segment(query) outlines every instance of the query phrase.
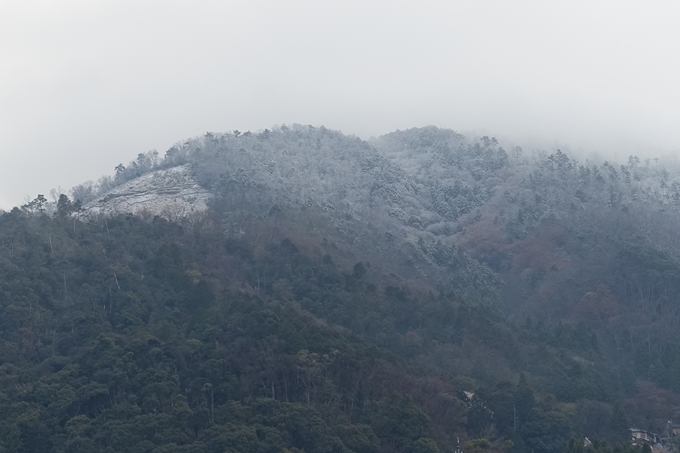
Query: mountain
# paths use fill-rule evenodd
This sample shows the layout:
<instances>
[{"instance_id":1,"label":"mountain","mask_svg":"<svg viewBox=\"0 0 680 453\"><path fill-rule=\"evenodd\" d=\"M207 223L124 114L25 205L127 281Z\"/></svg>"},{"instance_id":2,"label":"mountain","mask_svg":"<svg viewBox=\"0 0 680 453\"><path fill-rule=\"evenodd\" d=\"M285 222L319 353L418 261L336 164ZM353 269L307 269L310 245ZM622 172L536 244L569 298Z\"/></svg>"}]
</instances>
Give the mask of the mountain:
<instances>
[{"instance_id":1,"label":"mountain","mask_svg":"<svg viewBox=\"0 0 680 453\"><path fill-rule=\"evenodd\" d=\"M398 131L367 141L321 127L291 125L254 133L211 133L177 143L160 158L157 153L144 154L99 182L82 184L53 204L41 197L0 216L0 446L8 451L259 451L427 452L471 450L549 453L590 451L640 453L644 447L628 444L630 425L661 434L680 410L680 313L676 295L680 293L680 245L675 227L680 219L680 169L674 159L643 161L632 155L624 165L577 160L561 152L506 150L492 137L468 138L453 131L430 127ZM584 435L595 441L584 448Z\"/></svg>"}]
</instances>

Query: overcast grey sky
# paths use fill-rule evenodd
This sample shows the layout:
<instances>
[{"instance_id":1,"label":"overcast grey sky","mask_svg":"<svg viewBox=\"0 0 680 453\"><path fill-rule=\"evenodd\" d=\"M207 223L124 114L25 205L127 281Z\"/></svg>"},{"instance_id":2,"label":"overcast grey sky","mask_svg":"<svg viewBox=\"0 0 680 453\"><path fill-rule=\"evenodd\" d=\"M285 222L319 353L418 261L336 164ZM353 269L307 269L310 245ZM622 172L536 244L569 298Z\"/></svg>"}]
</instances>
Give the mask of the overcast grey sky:
<instances>
[{"instance_id":1,"label":"overcast grey sky","mask_svg":"<svg viewBox=\"0 0 680 453\"><path fill-rule=\"evenodd\" d=\"M251 130L292 123L322 125L366 138L395 130L432 124L464 132L473 131L530 142L543 141L608 153L665 153L679 149L680 101L680 1L474 1L233 0L149 1L99 0L0 0L0 208L7 208L58 186L68 189L78 183L112 173L114 165L130 161L140 152L156 149L162 153L176 141L210 131Z\"/></svg>"}]
</instances>

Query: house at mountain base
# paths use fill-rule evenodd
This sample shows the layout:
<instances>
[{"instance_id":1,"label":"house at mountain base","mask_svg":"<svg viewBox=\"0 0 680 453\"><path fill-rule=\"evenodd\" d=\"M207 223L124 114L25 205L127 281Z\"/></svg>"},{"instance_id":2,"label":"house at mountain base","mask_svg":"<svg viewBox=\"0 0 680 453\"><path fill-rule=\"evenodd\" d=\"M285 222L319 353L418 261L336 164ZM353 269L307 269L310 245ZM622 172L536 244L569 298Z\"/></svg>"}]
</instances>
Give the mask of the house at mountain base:
<instances>
[{"instance_id":1,"label":"house at mountain base","mask_svg":"<svg viewBox=\"0 0 680 453\"><path fill-rule=\"evenodd\" d=\"M641 444L646 443L650 445L654 445L660 442L661 438L657 434L644 430L636 428L630 428L631 436L631 440L633 444Z\"/></svg>"}]
</instances>

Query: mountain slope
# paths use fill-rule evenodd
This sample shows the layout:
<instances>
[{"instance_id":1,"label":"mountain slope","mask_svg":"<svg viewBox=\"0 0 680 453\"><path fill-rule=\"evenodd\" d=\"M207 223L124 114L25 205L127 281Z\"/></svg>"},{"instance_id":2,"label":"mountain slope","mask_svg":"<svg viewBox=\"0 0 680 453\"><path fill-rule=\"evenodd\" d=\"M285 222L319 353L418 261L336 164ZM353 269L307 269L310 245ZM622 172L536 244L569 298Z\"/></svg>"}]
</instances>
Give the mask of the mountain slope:
<instances>
[{"instance_id":1,"label":"mountain slope","mask_svg":"<svg viewBox=\"0 0 680 453\"><path fill-rule=\"evenodd\" d=\"M550 453L564 451L570 436L627 441L629 424L660 432L679 409L672 391L679 391L680 337L677 330L680 271L677 232L680 172L671 163L642 161L632 156L626 165L577 161L562 153L506 151L493 139L470 140L452 131L431 127L395 132L368 142L327 129L296 125L253 133L210 134L178 143L161 159L145 154L96 186L80 185L72 195L85 195L87 217L66 197L50 216L39 199L0 217L1 263L0 303L7 389L3 394L0 441L18 451L85 449L123 451L142 444L141 451L284 451L453 451L456 438L478 439L465 449ZM568 449L579 452L581 441L571 440ZM600 441L593 448L604 453L609 447ZM48 396L61 390L60 400Z\"/></svg>"}]
</instances>

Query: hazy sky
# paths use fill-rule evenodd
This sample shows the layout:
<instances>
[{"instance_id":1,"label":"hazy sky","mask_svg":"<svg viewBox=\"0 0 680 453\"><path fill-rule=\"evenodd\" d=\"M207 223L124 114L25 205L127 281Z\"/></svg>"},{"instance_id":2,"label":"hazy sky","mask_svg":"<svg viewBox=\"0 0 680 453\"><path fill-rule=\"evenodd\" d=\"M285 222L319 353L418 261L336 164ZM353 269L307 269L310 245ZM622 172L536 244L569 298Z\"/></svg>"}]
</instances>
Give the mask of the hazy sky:
<instances>
[{"instance_id":1,"label":"hazy sky","mask_svg":"<svg viewBox=\"0 0 680 453\"><path fill-rule=\"evenodd\" d=\"M541 141L620 154L676 151L680 146L680 1L454 1L250 0L246 1L0 0L0 208L7 208L58 186L68 189L78 183L112 173L114 165L132 160L140 152L156 149L162 153L176 141L210 131L255 130L287 123L322 125L366 138L399 129L431 124L529 142Z\"/></svg>"}]
</instances>

